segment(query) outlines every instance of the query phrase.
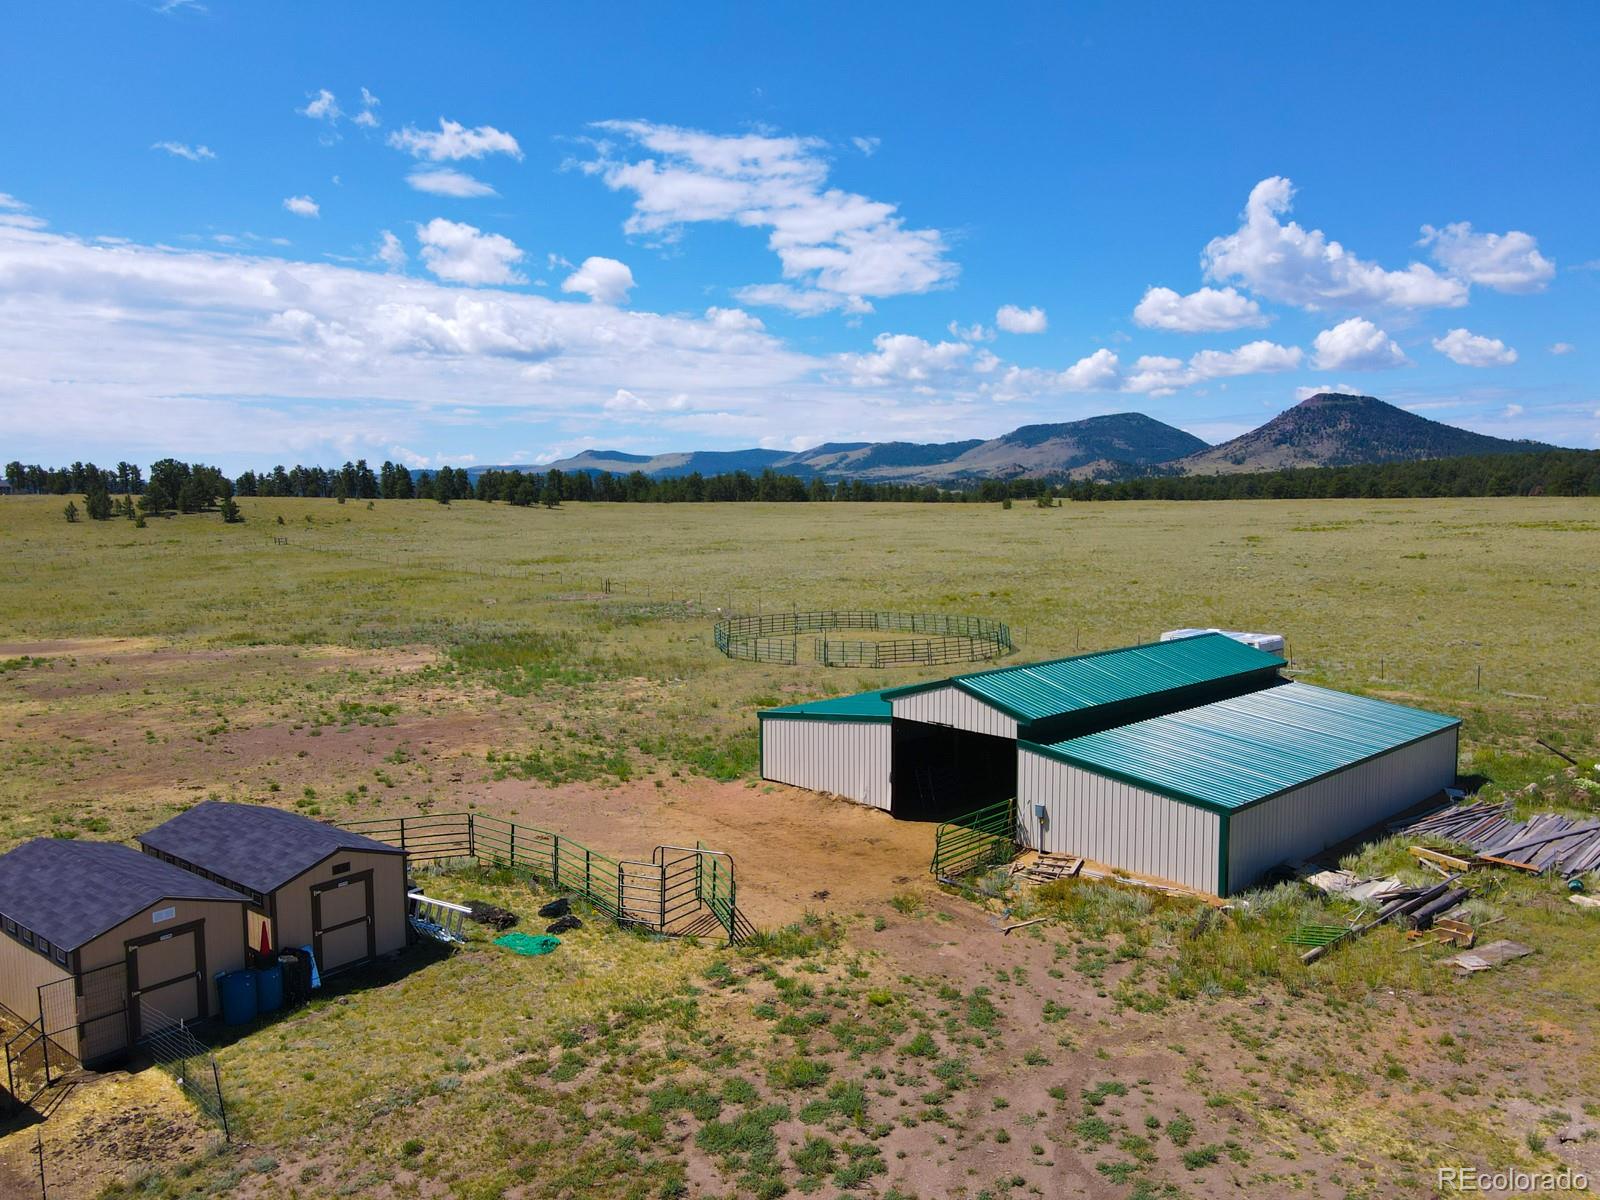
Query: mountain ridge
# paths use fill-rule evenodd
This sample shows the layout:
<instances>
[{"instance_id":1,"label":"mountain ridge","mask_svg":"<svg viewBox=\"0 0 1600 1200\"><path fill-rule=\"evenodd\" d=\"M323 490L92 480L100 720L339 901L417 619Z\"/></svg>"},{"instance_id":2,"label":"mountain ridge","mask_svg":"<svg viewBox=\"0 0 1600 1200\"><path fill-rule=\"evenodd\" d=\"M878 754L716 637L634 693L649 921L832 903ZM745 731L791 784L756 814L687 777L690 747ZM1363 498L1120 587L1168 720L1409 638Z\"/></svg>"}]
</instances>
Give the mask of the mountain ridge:
<instances>
[{"instance_id":1,"label":"mountain ridge","mask_svg":"<svg viewBox=\"0 0 1600 1200\"><path fill-rule=\"evenodd\" d=\"M1107 414L1069 422L1026 424L998 437L947 442L825 442L802 451L764 449L677 451L651 455L595 448L540 466L485 466L468 469L472 478L492 469L628 474L636 470L656 479L770 470L799 478L909 484L961 484L993 478L1118 479L1147 475L1239 473L1297 467L1341 466L1556 449L1541 442L1497 438L1424 418L1371 396L1325 392L1304 399L1249 432L1214 447L1187 432L1138 412Z\"/></svg>"}]
</instances>

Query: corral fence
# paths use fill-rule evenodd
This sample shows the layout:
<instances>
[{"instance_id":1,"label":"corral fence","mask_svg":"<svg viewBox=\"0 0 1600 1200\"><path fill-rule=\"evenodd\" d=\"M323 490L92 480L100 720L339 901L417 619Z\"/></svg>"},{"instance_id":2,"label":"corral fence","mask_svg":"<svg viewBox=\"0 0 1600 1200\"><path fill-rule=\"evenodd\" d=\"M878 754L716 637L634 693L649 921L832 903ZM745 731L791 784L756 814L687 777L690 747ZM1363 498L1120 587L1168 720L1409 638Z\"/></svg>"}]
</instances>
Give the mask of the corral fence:
<instances>
[{"instance_id":1,"label":"corral fence","mask_svg":"<svg viewBox=\"0 0 1600 1200\"><path fill-rule=\"evenodd\" d=\"M737 906L737 888L732 856L706 847L656 846L649 861L617 859L557 833L478 813L449 813L371 819L343 823L342 827L403 848L412 863L445 863L468 859L482 867L505 868L558 890L571 891L616 923L672 936L724 936L731 942L742 941L756 931Z\"/></svg>"},{"instance_id":2,"label":"corral fence","mask_svg":"<svg viewBox=\"0 0 1600 1200\"><path fill-rule=\"evenodd\" d=\"M937 826L931 869L936 878L946 881L1008 862L1015 857L1017 849L1017 804L1014 797L953 818Z\"/></svg>"},{"instance_id":3,"label":"corral fence","mask_svg":"<svg viewBox=\"0 0 1600 1200\"><path fill-rule=\"evenodd\" d=\"M7 1088L15 1105L28 1106L51 1087L80 1070L84 1064L117 1052L128 1045L128 1019L125 963L116 962L70 977L52 981L36 987L37 1016L8 1038L5 1045Z\"/></svg>"},{"instance_id":4,"label":"corral fence","mask_svg":"<svg viewBox=\"0 0 1600 1200\"><path fill-rule=\"evenodd\" d=\"M813 658L824 665L876 667L917 664L921 665L990 660L1017 648L1009 624L977 616L862 610L817 610L728 617L714 625L714 640L719 651L733 659L794 665L799 661L799 635L848 630L926 634L923 638L892 640L843 639L827 637L813 638Z\"/></svg>"},{"instance_id":5,"label":"corral fence","mask_svg":"<svg viewBox=\"0 0 1600 1200\"><path fill-rule=\"evenodd\" d=\"M200 1111L220 1126L226 1140L231 1142L231 1130L219 1066L211 1048L199 1039L184 1021L162 1017L146 1004L143 1019L162 1026L141 1040L140 1046L157 1066L168 1074Z\"/></svg>"}]
</instances>

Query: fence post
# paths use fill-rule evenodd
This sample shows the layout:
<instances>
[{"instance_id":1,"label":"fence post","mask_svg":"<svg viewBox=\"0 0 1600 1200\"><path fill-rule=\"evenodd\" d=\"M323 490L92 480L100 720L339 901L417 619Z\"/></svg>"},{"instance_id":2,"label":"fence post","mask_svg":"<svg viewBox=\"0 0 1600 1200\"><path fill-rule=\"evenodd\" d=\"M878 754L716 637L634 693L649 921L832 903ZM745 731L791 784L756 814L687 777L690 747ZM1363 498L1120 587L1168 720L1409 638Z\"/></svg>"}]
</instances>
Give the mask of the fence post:
<instances>
[{"instance_id":1,"label":"fence post","mask_svg":"<svg viewBox=\"0 0 1600 1200\"><path fill-rule=\"evenodd\" d=\"M515 823L511 821L510 826L510 866L514 869L516 865L516 837L517 827Z\"/></svg>"},{"instance_id":2,"label":"fence post","mask_svg":"<svg viewBox=\"0 0 1600 1200\"><path fill-rule=\"evenodd\" d=\"M220 1073L217 1062L213 1056L211 1063L218 1104L219 1116L224 1129L225 1142L231 1143L231 1132L227 1116L225 1100L220 1082Z\"/></svg>"},{"instance_id":3,"label":"fence post","mask_svg":"<svg viewBox=\"0 0 1600 1200\"><path fill-rule=\"evenodd\" d=\"M617 903L616 908L617 918L621 922L624 918L624 869L620 861L617 866Z\"/></svg>"},{"instance_id":4,"label":"fence post","mask_svg":"<svg viewBox=\"0 0 1600 1200\"><path fill-rule=\"evenodd\" d=\"M558 888L560 883L560 847L561 839L559 834L553 834L552 865L552 884Z\"/></svg>"},{"instance_id":5,"label":"fence post","mask_svg":"<svg viewBox=\"0 0 1600 1200\"><path fill-rule=\"evenodd\" d=\"M475 824L474 815L469 812L467 818L468 856L476 859L475 830Z\"/></svg>"},{"instance_id":6,"label":"fence post","mask_svg":"<svg viewBox=\"0 0 1600 1200\"><path fill-rule=\"evenodd\" d=\"M35 1152L37 1160L41 1197L47 1200L48 1196L45 1169L45 1163L42 1142L42 1135L36 1130L36 1143Z\"/></svg>"},{"instance_id":7,"label":"fence post","mask_svg":"<svg viewBox=\"0 0 1600 1200\"><path fill-rule=\"evenodd\" d=\"M399 820L400 830L400 845L403 852L407 850L406 835L406 818L402 816Z\"/></svg>"},{"instance_id":8,"label":"fence post","mask_svg":"<svg viewBox=\"0 0 1600 1200\"><path fill-rule=\"evenodd\" d=\"M584 850L585 873L584 871L584 894L586 898L593 898L593 891L591 877L591 852L587 846Z\"/></svg>"}]
</instances>

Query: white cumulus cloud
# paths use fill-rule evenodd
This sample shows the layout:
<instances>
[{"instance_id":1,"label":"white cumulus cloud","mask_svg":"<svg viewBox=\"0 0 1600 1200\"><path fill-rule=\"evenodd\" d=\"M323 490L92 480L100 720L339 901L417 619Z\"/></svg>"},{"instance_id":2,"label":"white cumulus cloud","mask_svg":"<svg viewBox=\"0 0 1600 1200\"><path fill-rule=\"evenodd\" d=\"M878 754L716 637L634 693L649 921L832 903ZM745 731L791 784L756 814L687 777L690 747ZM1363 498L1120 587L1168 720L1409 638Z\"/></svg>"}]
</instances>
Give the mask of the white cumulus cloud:
<instances>
[{"instance_id":1,"label":"white cumulus cloud","mask_svg":"<svg viewBox=\"0 0 1600 1200\"><path fill-rule=\"evenodd\" d=\"M1059 385L1063 390L1075 392L1083 391L1112 390L1118 385L1120 374L1119 359L1115 352L1104 347L1081 359L1058 374L1057 378Z\"/></svg>"},{"instance_id":2,"label":"white cumulus cloud","mask_svg":"<svg viewBox=\"0 0 1600 1200\"><path fill-rule=\"evenodd\" d=\"M705 318L709 324L718 329L730 331L747 331L758 332L765 328L763 321L742 309L712 306L706 309Z\"/></svg>"},{"instance_id":3,"label":"white cumulus cloud","mask_svg":"<svg viewBox=\"0 0 1600 1200\"><path fill-rule=\"evenodd\" d=\"M1352 318L1321 332L1314 338L1314 364L1318 369L1329 370L1349 369L1356 370L1382 369L1407 365L1408 360L1399 346L1382 330L1365 318Z\"/></svg>"},{"instance_id":4,"label":"white cumulus cloud","mask_svg":"<svg viewBox=\"0 0 1600 1200\"><path fill-rule=\"evenodd\" d=\"M792 287L784 284L746 285L736 290L735 295L742 302L756 306L782 308L798 316L811 317L834 311L841 311L851 315L859 315L874 312L872 304L860 297Z\"/></svg>"},{"instance_id":5,"label":"white cumulus cloud","mask_svg":"<svg viewBox=\"0 0 1600 1200\"><path fill-rule=\"evenodd\" d=\"M1454 328L1432 342L1433 348L1459 365L1480 368L1511 365L1517 361L1517 352L1505 344L1502 340L1474 334L1464 328Z\"/></svg>"},{"instance_id":6,"label":"white cumulus cloud","mask_svg":"<svg viewBox=\"0 0 1600 1200\"><path fill-rule=\"evenodd\" d=\"M1555 263L1539 253L1535 237L1515 229L1504 234L1474 233L1470 222L1457 222L1438 229L1428 226L1422 228L1421 244L1430 246L1433 258L1449 273L1463 280L1507 293L1530 293L1542 290L1555 275Z\"/></svg>"},{"instance_id":7,"label":"white cumulus cloud","mask_svg":"<svg viewBox=\"0 0 1600 1200\"><path fill-rule=\"evenodd\" d=\"M306 218L314 218L320 216L320 207L316 201L308 195L300 195L283 198L282 207L294 215Z\"/></svg>"},{"instance_id":8,"label":"white cumulus cloud","mask_svg":"<svg viewBox=\"0 0 1600 1200\"><path fill-rule=\"evenodd\" d=\"M210 148L202 144L190 145L176 141L166 140L154 143L150 149L162 150L170 155L196 162L215 159L216 155Z\"/></svg>"},{"instance_id":9,"label":"white cumulus cloud","mask_svg":"<svg viewBox=\"0 0 1600 1200\"><path fill-rule=\"evenodd\" d=\"M1045 332L1048 326L1047 316L1043 308L1033 307L1026 309L1008 303L997 310L994 323L1003 331L1015 334L1036 334Z\"/></svg>"},{"instance_id":10,"label":"white cumulus cloud","mask_svg":"<svg viewBox=\"0 0 1600 1200\"><path fill-rule=\"evenodd\" d=\"M388 270L397 272L404 269L408 261L408 255L401 240L391 231L387 229L381 231L379 244L375 256Z\"/></svg>"},{"instance_id":11,"label":"white cumulus cloud","mask_svg":"<svg viewBox=\"0 0 1600 1200\"><path fill-rule=\"evenodd\" d=\"M336 123L343 114L333 93L326 88L322 88L315 93L311 94L306 105L296 111L311 119Z\"/></svg>"},{"instance_id":12,"label":"white cumulus cloud","mask_svg":"<svg viewBox=\"0 0 1600 1200\"><path fill-rule=\"evenodd\" d=\"M1550 346L1549 350L1551 354L1560 356L1573 353L1576 348L1572 343L1562 341L1558 341Z\"/></svg>"},{"instance_id":13,"label":"white cumulus cloud","mask_svg":"<svg viewBox=\"0 0 1600 1200\"><path fill-rule=\"evenodd\" d=\"M983 342L992 341L995 336L994 330L985 326L980 322L975 322L967 326L962 326L958 320L951 320L947 326L948 332L959 340L967 342Z\"/></svg>"},{"instance_id":14,"label":"white cumulus cloud","mask_svg":"<svg viewBox=\"0 0 1600 1200\"><path fill-rule=\"evenodd\" d=\"M514 136L491 126L484 125L469 129L457 122L441 117L438 131L420 130L410 125L389 135L389 144L418 158L436 162L480 158L493 154L505 154L517 160L523 159L523 152Z\"/></svg>"},{"instance_id":15,"label":"white cumulus cloud","mask_svg":"<svg viewBox=\"0 0 1600 1200\"><path fill-rule=\"evenodd\" d=\"M1190 367L1196 379L1203 379L1294 370L1300 366L1304 352L1298 347L1287 347L1264 340L1257 340L1231 351L1202 350L1190 358Z\"/></svg>"},{"instance_id":16,"label":"white cumulus cloud","mask_svg":"<svg viewBox=\"0 0 1600 1200\"><path fill-rule=\"evenodd\" d=\"M627 233L671 242L691 223L719 221L767 230L767 245L778 257L787 289L743 289L737 294L746 303L776 303L800 314L834 310L862 312L867 298L926 292L952 282L958 267L947 259L945 237L939 230L908 228L894 205L829 186L824 144L816 139L748 134L727 136L641 121L608 121L596 127L624 144L599 141L597 157L577 165L613 190L634 195L634 209L624 227ZM799 293L819 292L843 301L807 301Z\"/></svg>"},{"instance_id":17,"label":"white cumulus cloud","mask_svg":"<svg viewBox=\"0 0 1600 1200\"><path fill-rule=\"evenodd\" d=\"M1142 356L1136 360L1123 381L1122 390L1159 396L1170 394L1184 387L1214 379L1286 371L1299 368L1304 356L1301 348L1284 346L1263 339L1228 351L1203 350L1192 355L1187 361L1169 356Z\"/></svg>"},{"instance_id":18,"label":"white cumulus cloud","mask_svg":"<svg viewBox=\"0 0 1600 1200\"><path fill-rule=\"evenodd\" d=\"M840 360L849 371L852 382L867 386L892 382L928 383L965 363L972 348L964 342L947 342L931 343L915 335L883 333L874 338L874 349L871 353L841 355Z\"/></svg>"},{"instance_id":19,"label":"white cumulus cloud","mask_svg":"<svg viewBox=\"0 0 1600 1200\"><path fill-rule=\"evenodd\" d=\"M526 281L514 267L524 256L524 252L509 239L501 235L483 232L470 224L435 218L417 229L423 264L439 279L476 286L495 284L518 284Z\"/></svg>"},{"instance_id":20,"label":"white cumulus cloud","mask_svg":"<svg viewBox=\"0 0 1600 1200\"><path fill-rule=\"evenodd\" d=\"M563 292L584 294L597 303L614 305L624 303L635 282L629 267L620 261L606 257L592 256L585 259L578 269L562 282Z\"/></svg>"},{"instance_id":21,"label":"white cumulus cloud","mask_svg":"<svg viewBox=\"0 0 1600 1200\"><path fill-rule=\"evenodd\" d=\"M1372 304L1400 308L1456 307L1467 303L1468 283L1416 262L1401 270L1388 270L1359 258L1318 230L1307 230L1293 221L1283 222L1278 218L1289 211L1294 190L1290 179L1270 176L1252 188L1237 232L1211 240L1202 257L1208 277L1220 282L1236 282L1267 299L1311 309Z\"/></svg>"},{"instance_id":22,"label":"white cumulus cloud","mask_svg":"<svg viewBox=\"0 0 1600 1200\"><path fill-rule=\"evenodd\" d=\"M356 125L368 128L375 128L381 123L376 113L376 109L381 105L380 99L364 86L361 89L361 111L357 113L353 120Z\"/></svg>"},{"instance_id":23,"label":"white cumulus cloud","mask_svg":"<svg viewBox=\"0 0 1600 1200\"><path fill-rule=\"evenodd\" d=\"M407 183L415 190L429 194L457 198L473 198L497 195L495 188L466 173L450 168L418 168L407 175Z\"/></svg>"},{"instance_id":24,"label":"white cumulus cloud","mask_svg":"<svg viewBox=\"0 0 1600 1200\"><path fill-rule=\"evenodd\" d=\"M1185 296L1167 287L1149 287L1134 311L1133 319L1139 326L1174 332L1222 332L1267 324L1270 318L1263 314L1257 302L1244 296L1232 287L1216 289L1207 286Z\"/></svg>"}]
</instances>

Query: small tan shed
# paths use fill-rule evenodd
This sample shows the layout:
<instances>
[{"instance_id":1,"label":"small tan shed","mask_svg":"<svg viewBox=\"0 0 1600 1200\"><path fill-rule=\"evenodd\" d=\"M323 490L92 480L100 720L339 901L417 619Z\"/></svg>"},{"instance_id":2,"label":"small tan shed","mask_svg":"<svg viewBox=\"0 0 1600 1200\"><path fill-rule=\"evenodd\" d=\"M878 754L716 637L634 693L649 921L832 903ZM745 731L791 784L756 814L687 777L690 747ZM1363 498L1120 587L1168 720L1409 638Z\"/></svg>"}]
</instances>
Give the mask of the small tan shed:
<instances>
[{"instance_id":1,"label":"small tan shed","mask_svg":"<svg viewBox=\"0 0 1600 1200\"><path fill-rule=\"evenodd\" d=\"M264 953L290 946L310 946L320 973L336 972L403 949L408 939L406 863L403 849L274 807L208 801L184 812L138 838L146 854L237 891L248 898L247 936L250 949Z\"/></svg>"},{"instance_id":2,"label":"small tan shed","mask_svg":"<svg viewBox=\"0 0 1600 1200\"><path fill-rule=\"evenodd\" d=\"M183 1021L203 1020L219 1010L214 974L245 966L245 901L238 893L118 844L61 839L34 839L0 858L0 1003L23 1023L38 1022L53 1044L85 1063L103 1061L149 1034Z\"/></svg>"}]
</instances>

